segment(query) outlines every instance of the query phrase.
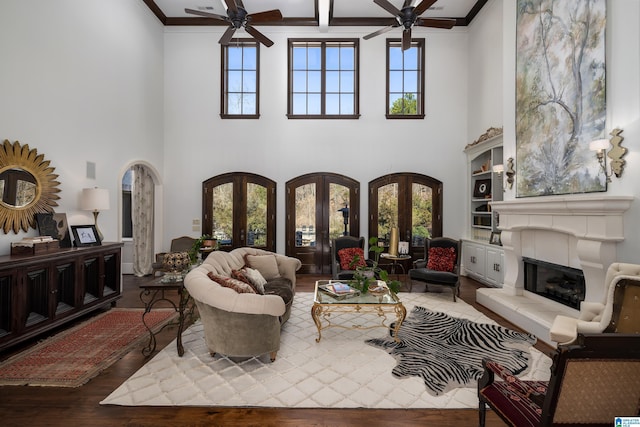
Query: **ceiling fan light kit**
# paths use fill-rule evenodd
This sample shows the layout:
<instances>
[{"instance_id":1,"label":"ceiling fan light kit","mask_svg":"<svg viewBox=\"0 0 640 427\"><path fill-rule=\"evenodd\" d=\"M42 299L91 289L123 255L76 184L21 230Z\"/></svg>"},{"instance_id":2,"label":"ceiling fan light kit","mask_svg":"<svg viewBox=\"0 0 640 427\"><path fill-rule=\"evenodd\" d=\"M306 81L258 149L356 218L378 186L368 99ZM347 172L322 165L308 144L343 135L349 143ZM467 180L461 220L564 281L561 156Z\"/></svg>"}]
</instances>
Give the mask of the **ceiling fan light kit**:
<instances>
[{"instance_id":1,"label":"ceiling fan light kit","mask_svg":"<svg viewBox=\"0 0 640 427\"><path fill-rule=\"evenodd\" d=\"M282 20L282 15L280 11L276 9L252 14L248 13L241 0L224 0L227 7L227 16L220 15L203 11L185 8L186 13L228 22L229 26L218 42L222 45L228 45L231 41L236 30L242 28L255 39L267 47L271 47L274 43L271 40L250 24L253 23L265 23L274 22Z\"/></svg>"},{"instance_id":2,"label":"ceiling fan light kit","mask_svg":"<svg viewBox=\"0 0 640 427\"><path fill-rule=\"evenodd\" d=\"M416 6L412 6L412 0L405 0L402 9L397 8L387 0L374 0L374 3L381 7L394 16L397 22L389 26L376 31L363 37L366 40L387 32L398 27L403 27L402 40L402 50L408 50L411 46L411 33L414 25L437 28L450 29L455 25L456 19L436 18L420 18L420 15L430 8L438 0L424 0Z\"/></svg>"}]
</instances>

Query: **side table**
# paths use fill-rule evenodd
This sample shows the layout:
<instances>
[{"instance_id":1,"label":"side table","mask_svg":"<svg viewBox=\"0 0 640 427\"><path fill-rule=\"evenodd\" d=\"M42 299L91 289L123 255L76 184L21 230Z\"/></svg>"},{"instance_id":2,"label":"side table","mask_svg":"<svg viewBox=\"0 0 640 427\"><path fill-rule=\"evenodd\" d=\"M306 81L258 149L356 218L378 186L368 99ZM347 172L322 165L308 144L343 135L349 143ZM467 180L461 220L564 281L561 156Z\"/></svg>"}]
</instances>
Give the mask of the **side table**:
<instances>
[{"instance_id":1,"label":"side table","mask_svg":"<svg viewBox=\"0 0 640 427\"><path fill-rule=\"evenodd\" d=\"M388 253L382 253L381 256L382 259L390 260L391 261L389 274L397 274L399 280L399 274L401 273L396 273L396 268L400 268L402 270L402 274L405 275L406 271L404 266L402 262L405 261L411 260L411 255L392 255Z\"/></svg>"},{"instance_id":2,"label":"side table","mask_svg":"<svg viewBox=\"0 0 640 427\"><path fill-rule=\"evenodd\" d=\"M184 329L186 319L193 321L195 305L193 300L185 288L182 280L164 280L160 279L153 282L139 285L141 289L140 299L144 304L145 310L142 316L142 320L150 335L148 345L142 349L143 355L148 356L155 352L156 346L156 334L163 330L166 326L178 324L177 337L177 348L178 354L181 358L184 353L181 336ZM145 321L145 315L152 310L154 306L163 301L169 303L179 315L177 322L168 323L154 333ZM178 305L164 293L175 291L180 295Z\"/></svg>"}]
</instances>

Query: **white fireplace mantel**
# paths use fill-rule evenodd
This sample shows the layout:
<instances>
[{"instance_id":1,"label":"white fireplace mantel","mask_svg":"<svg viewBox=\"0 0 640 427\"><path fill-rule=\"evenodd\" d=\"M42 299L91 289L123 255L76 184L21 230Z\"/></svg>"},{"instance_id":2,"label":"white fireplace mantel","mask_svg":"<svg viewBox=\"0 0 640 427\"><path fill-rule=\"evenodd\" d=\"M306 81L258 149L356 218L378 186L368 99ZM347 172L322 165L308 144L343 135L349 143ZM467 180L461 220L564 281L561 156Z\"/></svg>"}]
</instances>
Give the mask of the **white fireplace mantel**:
<instances>
[{"instance_id":1,"label":"white fireplace mantel","mask_svg":"<svg viewBox=\"0 0 640 427\"><path fill-rule=\"evenodd\" d=\"M557 314L577 315L577 311L524 290L523 256L553 263L581 269L585 275L586 301L601 301L604 296L604 280L608 266L616 260L616 244L624 240L624 215L635 198L631 196L588 195L554 196L511 200L491 203L492 210L499 213L499 228L502 232L501 239L505 252L504 283L501 289L478 289L477 301L521 327L535 334L544 341L549 343L548 329Z\"/></svg>"}]
</instances>

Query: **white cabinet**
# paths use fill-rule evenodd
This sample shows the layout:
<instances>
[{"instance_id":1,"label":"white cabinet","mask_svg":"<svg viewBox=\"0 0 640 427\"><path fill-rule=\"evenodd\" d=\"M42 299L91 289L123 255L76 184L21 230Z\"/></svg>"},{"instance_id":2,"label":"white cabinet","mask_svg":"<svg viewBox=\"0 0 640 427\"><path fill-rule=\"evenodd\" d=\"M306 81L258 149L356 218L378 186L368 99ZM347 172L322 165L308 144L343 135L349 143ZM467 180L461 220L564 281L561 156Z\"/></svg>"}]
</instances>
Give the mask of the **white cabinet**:
<instances>
[{"instance_id":1,"label":"white cabinet","mask_svg":"<svg viewBox=\"0 0 640 427\"><path fill-rule=\"evenodd\" d=\"M504 250L499 246L470 241L462 241L462 252L461 267L463 274L490 286L497 287L502 287L504 275L503 271L504 259Z\"/></svg>"},{"instance_id":2,"label":"white cabinet","mask_svg":"<svg viewBox=\"0 0 640 427\"><path fill-rule=\"evenodd\" d=\"M492 127L476 141L465 148L465 152L467 156L468 181L468 218L467 227L469 239L479 241L489 242L492 232L498 231L498 218L491 208L491 201L503 201L503 173L494 172L494 166L503 164L502 131Z\"/></svg>"}]
</instances>

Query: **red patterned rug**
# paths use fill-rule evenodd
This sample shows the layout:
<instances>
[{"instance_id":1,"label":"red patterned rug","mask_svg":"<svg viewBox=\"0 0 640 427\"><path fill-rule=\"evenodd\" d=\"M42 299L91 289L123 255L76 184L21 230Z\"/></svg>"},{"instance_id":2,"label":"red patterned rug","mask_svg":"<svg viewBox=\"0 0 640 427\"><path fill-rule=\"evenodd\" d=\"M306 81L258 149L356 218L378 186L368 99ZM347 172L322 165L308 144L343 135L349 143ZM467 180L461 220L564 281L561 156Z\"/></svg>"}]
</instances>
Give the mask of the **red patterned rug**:
<instances>
[{"instance_id":1,"label":"red patterned rug","mask_svg":"<svg viewBox=\"0 0 640 427\"><path fill-rule=\"evenodd\" d=\"M21 385L67 387L78 387L87 382L122 357L136 346L147 342L149 334L142 321L143 309L122 309L114 308L91 319L45 340L26 350L11 357L0 364L0 385ZM153 330L157 330L175 318L177 314L173 309L150 311L144 319Z\"/></svg>"}]
</instances>

